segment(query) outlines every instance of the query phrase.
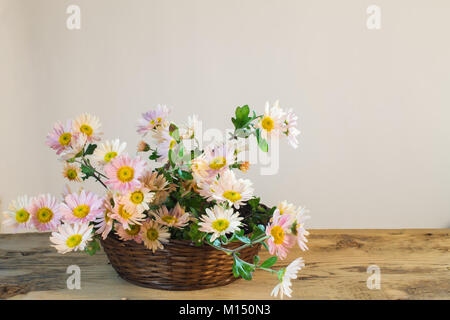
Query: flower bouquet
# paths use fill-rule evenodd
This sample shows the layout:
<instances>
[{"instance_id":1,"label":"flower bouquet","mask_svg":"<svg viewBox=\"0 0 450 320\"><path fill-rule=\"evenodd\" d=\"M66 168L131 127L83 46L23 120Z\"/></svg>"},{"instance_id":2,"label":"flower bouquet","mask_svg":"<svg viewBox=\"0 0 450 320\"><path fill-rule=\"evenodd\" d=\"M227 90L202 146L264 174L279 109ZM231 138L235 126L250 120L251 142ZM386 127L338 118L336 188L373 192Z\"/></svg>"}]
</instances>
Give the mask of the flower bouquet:
<instances>
[{"instance_id":1,"label":"flower bouquet","mask_svg":"<svg viewBox=\"0 0 450 320\"><path fill-rule=\"evenodd\" d=\"M271 293L275 296L291 295L291 280L304 265L303 258L298 258L285 268L276 270L272 267L278 259L285 259L290 248L297 244L303 250L307 250L305 222L305 209L284 201L273 207L266 207L254 193L251 181L238 177L239 172L246 172L251 164L243 157L252 141L264 152L268 151L271 140L285 136L293 147L297 147L297 117L292 110L284 111L276 102L272 107L267 102L264 114L258 115L247 106L237 107L232 121L234 128L225 139L203 147L199 141L200 122L195 115L189 118L186 125L179 126L168 119L170 111L166 106L159 106L154 110L144 113L138 123L137 132L143 136L134 158L126 152L126 143L116 140L100 142L101 125L97 117L85 113L65 123L57 122L47 137L47 145L56 151L64 166L63 176L73 183L93 178L105 188L105 194L101 196L83 189L73 192L67 185L61 198L46 194L30 198L23 196L12 202L5 214L5 224L20 228L51 231L50 241L57 251L63 254L73 251L85 251L92 256L102 245L112 265L122 278L139 285L172 290L190 290L224 285L240 277L251 281L254 270L260 269L276 275L279 281ZM272 257L260 262L258 251L262 245Z\"/></svg>"}]
</instances>

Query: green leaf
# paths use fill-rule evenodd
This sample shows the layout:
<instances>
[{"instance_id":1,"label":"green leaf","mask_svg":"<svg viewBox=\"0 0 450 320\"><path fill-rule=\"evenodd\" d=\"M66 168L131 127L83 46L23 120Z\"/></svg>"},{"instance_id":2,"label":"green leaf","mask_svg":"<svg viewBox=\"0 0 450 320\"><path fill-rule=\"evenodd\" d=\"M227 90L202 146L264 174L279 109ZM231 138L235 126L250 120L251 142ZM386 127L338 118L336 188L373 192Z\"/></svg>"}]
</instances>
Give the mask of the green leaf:
<instances>
[{"instance_id":1,"label":"green leaf","mask_svg":"<svg viewBox=\"0 0 450 320\"><path fill-rule=\"evenodd\" d=\"M174 158L173 154L173 150L171 148L168 153L169 162L172 168L175 167L174 159L172 158Z\"/></svg>"},{"instance_id":2,"label":"green leaf","mask_svg":"<svg viewBox=\"0 0 450 320\"><path fill-rule=\"evenodd\" d=\"M95 172L95 171L92 167L88 166L84 165L86 164L81 164L81 170L85 175L81 178L84 180L88 179L89 177L94 176Z\"/></svg>"},{"instance_id":3,"label":"green leaf","mask_svg":"<svg viewBox=\"0 0 450 320\"><path fill-rule=\"evenodd\" d=\"M232 122L234 125L236 130L239 129L244 128L251 120L252 119L248 116L250 112L248 105L247 105L240 107L238 106L235 111L235 118L232 118Z\"/></svg>"},{"instance_id":4,"label":"green leaf","mask_svg":"<svg viewBox=\"0 0 450 320\"><path fill-rule=\"evenodd\" d=\"M234 255L233 274L234 274L236 278L239 274L243 279L247 280L251 280L252 278L252 273L255 269L254 265L248 263L239 258L237 255Z\"/></svg>"},{"instance_id":5,"label":"green leaf","mask_svg":"<svg viewBox=\"0 0 450 320\"><path fill-rule=\"evenodd\" d=\"M247 201L247 203L251 206L253 210L256 210L257 209L260 202L260 198L254 198Z\"/></svg>"},{"instance_id":6,"label":"green leaf","mask_svg":"<svg viewBox=\"0 0 450 320\"><path fill-rule=\"evenodd\" d=\"M97 147L97 145L95 144L89 144L85 152L84 151L84 155L92 155Z\"/></svg>"},{"instance_id":7,"label":"green leaf","mask_svg":"<svg viewBox=\"0 0 450 320\"><path fill-rule=\"evenodd\" d=\"M153 150L152 154L149 156L150 161L151 160L155 160L156 161L159 157L160 159L160 156L157 152L157 150Z\"/></svg>"},{"instance_id":8,"label":"green leaf","mask_svg":"<svg viewBox=\"0 0 450 320\"><path fill-rule=\"evenodd\" d=\"M192 180L193 178L192 174L190 172L179 169L178 168L178 173L181 178L185 180Z\"/></svg>"},{"instance_id":9,"label":"green leaf","mask_svg":"<svg viewBox=\"0 0 450 320\"><path fill-rule=\"evenodd\" d=\"M258 146L263 152L268 152L268 144L266 140L261 136L261 130L262 129L258 128L256 130L256 135Z\"/></svg>"},{"instance_id":10,"label":"green leaf","mask_svg":"<svg viewBox=\"0 0 450 320\"><path fill-rule=\"evenodd\" d=\"M87 246L85 248L85 252L92 256L93 255L99 250L100 250L100 246L98 241L97 238L95 238L90 242L89 242Z\"/></svg>"},{"instance_id":11,"label":"green leaf","mask_svg":"<svg viewBox=\"0 0 450 320\"><path fill-rule=\"evenodd\" d=\"M251 243L251 241L248 237L244 236L242 236L236 235L237 239L244 243L249 244L247 243Z\"/></svg>"},{"instance_id":12,"label":"green leaf","mask_svg":"<svg viewBox=\"0 0 450 320\"><path fill-rule=\"evenodd\" d=\"M257 255L255 255L254 260L254 264L257 265L258 265L260 261L260 257Z\"/></svg>"},{"instance_id":13,"label":"green leaf","mask_svg":"<svg viewBox=\"0 0 450 320\"><path fill-rule=\"evenodd\" d=\"M265 268L269 268L273 266L276 262L277 261L277 257L275 256L273 256L264 261L261 265L261 267Z\"/></svg>"}]
</instances>

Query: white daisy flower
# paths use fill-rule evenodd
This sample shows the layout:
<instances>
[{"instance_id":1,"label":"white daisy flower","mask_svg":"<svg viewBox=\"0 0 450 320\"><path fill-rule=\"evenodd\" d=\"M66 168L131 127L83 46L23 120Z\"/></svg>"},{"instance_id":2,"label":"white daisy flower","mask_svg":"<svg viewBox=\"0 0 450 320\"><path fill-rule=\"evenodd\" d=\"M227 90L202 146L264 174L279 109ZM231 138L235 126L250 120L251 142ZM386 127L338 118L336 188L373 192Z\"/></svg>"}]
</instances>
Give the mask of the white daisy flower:
<instances>
[{"instance_id":1,"label":"white daisy flower","mask_svg":"<svg viewBox=\"0 0 450 320\"><path fill-rule=\"evenodd\" d=\"M310 234L309 233L305 228L305 221L309 219L311 217L304 214L310 212L303 207L299 207L296 213L295 228L296 236L298 245L303 251L308 250L308 248L306 244L308 241L306 237Z\"/></svg>"},{"instance_id":2,"label":"white daisy flower","mask_svg":"<svg viewBox=\"0 0 450 320\"><path fill-rule=\"evenodd\" d=\"M100 135L103 134L100 130L101 124L97 117L87 113L83 113L74 120L73 125L73 129L75 133L81 133L87 136L87 142L91 142L100 140Z\"/></svg>"},{"instance_id":3,"label":"white daisy flower","mask_svg":"<svg viewBox=\"0 0 450 320\"><path fill-rule=\"evenodd\" d=\"M154 252L158 249L164 249L163 244L169 242L170 234L168 231L168 228L160 225L154 220L148 220L142 224L141 229L141 237L146 247Z\"/></svg>"},{"instance_id":4,"label":"white daisy flower","mask_svg":"<svg viewBox=\"0 0 450 320\"><path fill-rule=\"evenodd\" d=\"M105 143L101 143L95 150L93 155L95 159L100 165L104 165L108 163L114 158L122 154L126 147L126 142L120 143L120 139L116 139L111 141L106 141Z\"/></svg>"},{"instance_id":5,"label":"white daisy flower","mask_svg":"<svg viewBox=\"0 0 450 320\"><path fill-rule=\"evenodd\" d=\"M4 220L2 224L8 227L12 227L16 231L20 229L29 229L33 226L31 217L30 208L31 200L28 196L24 195L19 197L15 200L11 201L10 205L9 205L7 210L3 212Z\"/></svg>"},{"instance_id":6,"label":"white daisy flower","mask_svg":"<svg viewBox=\"0 0 450 320\"><path fill-rule=\"evenodd\" d=\"M261 129L261 134L263 138L267 139L270 137L278 137L282 131L285 123L285 118L286 114L279 106L278 99L271 108L269 102L266 102L265 108L265 112L263 116L257 124L256 126Z\"/></svg>"},{"instance_id":7,"label":"white daisy flower","mask_svg":"<svg viewBox=\"0 0 450 320\"><path fill-rule=\"evenodd\" d=\"M237 179L233 171L227 170L220 175L219 179L215 180L212 182L207 181L199 184L199 189L200 187L199 193L210 201L215 200L219 202L226 202L238 209L240 206L253 197L253 193L252 182L247 179Z\"/></svg>"},{"instance_id":8,"label":"white daisy flower","mask_svg":"<svg viewBox=\"0 0 450 320\"><path fill-rule=\"evenodd\" d=\"M170 135L169 128L167 127L159 127L153 132L153 136L152 136L156 143L156 148L157 152L160 157L156 160L159 162L166 162L168 159L168 155L170 150L174 149L174 148L177 144L176 140Z\"/></svg>"},{"instance_id":9,"label":"white daisy flower","mask_svg":"<svg viewBox=\"0 0 450 320\"><path fill-rule=\"evenodd\" d=\"M64 254L68 252L80 250L81 251L85 249L87 243L92 240L92 231L93 225L89 226L89 223L76 223L78 222L72 224L66 223L59 226L57 232L52 232L52 236L50 237L50 241L55 245L51 245L56 248L58 252Z\"/></svg>"},{"instance_id":10,"label":"white daisy flower","mask_svg":"<svg viewBox=\"0 0 450 320\"><path fill-rule=\"evenodd\" d=\"M284 125L283 129L283 133L287 135L289 143L290 143L293 148L297 148L298 146L298 141L297 137L300 133L300 132L297 128L297 122L298 118L294 113L292 109L289 109L286 116Z\"/></svg>"},{"instance_id":11,"label":"white daisy flower","mask_svg":"<svg viewBox=\"0 0 450 320\"><path fill-rule=\"evenodd\" d=\"M78 155L79 153L83 151L86 144L88 140L88 138L85 134L80 133L72 135L72 138L70 146L61 153L61 158L64 160L68 160L72 159Z\"/></svg>"},{"instance_id":12,"label":"white daisy flower","mask_svg":"<svg viewBox=\"0 0 450 320\"><path fill-rule=\"evenodd\" d=\"M212 242L219 237L226 234L241 230L240 229L242 217L240 217L238 212L234 212L232 208L228 209L215 205L212 210L210 208L206 209L206 215L201 216L200 219L199 226L200 226L199 230L205 232L209 233L213 233L211 240Z\"/></svg>"},{"instance_id":13,"label":"white daisy flower","mask_svg":"<svg viewBox=\"0 0 450 320\"><path fill-rule=\"evenodd\" d=\"M188 122L187 126L180 128L181 130L180 134L183 138L184 139L195 139L196 136L198 136L202 124L197 115L193 115L188 117Z\"/></svg>"},{"instance_id":14,"label":"white daisy flower","mask_svg":"<svg viewBox=\"0 0 450 320\"><path fill-rule=\"evenodd\" d=\"M134 191L130 191L120 198L119 202L124 205L124 209L130 212L137 211L140 213L144 212L145 210L149 210L149 206L148 204L152 202L155 194L147 188L143 187L144 188L135 189Z\"/></svg>"},{"instance_id":15,"label":"white daisy flower","mask_svg":"<svg viewBox=\"0 0 450 320\"><path fill-rule=\"evenodd\" d=\"M280 292L280 297L282 300L285 293L288 297L291 297L292 290L291 287L292 285L291 280L297 278L297 274L300 269L305 266L303 258L299 257L288 265L284 271L283 275L281 277L281 282L275 286L271 293L271 296L277 297Z\"/></svg>"},{"instance_id":16,"label":"white daisy flower","mask_svg":"<svg viewBox=\"0 0 450 320\"><path fill-rule=\"evenodd\" d=\"M295 217L296 213L296 208L294 204L290 203L289 203L285 200L281 202L277 205L277 207L281 215L286 214L288 214L292 216L293 217Z\"/></svg>"}]
</instances>

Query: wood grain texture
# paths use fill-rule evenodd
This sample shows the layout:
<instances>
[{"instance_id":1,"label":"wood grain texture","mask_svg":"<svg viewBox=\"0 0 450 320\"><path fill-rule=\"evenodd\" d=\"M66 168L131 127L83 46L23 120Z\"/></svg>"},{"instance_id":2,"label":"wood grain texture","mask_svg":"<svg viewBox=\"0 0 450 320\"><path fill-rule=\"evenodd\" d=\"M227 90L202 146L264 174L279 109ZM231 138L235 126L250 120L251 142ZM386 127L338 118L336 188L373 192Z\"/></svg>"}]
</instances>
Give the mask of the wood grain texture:
<instances>
[{"instance_id":1,"label":"wood grain texture","mask_svg":"<svg viewBox=\"0 0 450 320\"><path fill-rule=\"evenodd\" d=\"M287 259L278 263L277 266L285 266L298 256L304 257L307 265L299 274L299 278L293 281L293 299L450 299L450 229L431 229L427 230L409 229L407 230L311 230L309 251L292 250ZM179 292L148 289L134 286L119 278L108 262L104 254L100 253L93 257L80 253L61 255L49 246L47 234L0 235L0 298L23 299L270 299L270 292L277 281L275 276L263 271L256 271L253 281L240 280L223 287L187 292ZM81 268L81 290L66 289L67 267L74 264ZM368 277L367 267L374 264L381 268L381 290L369 290L365 284ZM263 252L262 259L268 256Z\"/></svg>"}]
</instances>

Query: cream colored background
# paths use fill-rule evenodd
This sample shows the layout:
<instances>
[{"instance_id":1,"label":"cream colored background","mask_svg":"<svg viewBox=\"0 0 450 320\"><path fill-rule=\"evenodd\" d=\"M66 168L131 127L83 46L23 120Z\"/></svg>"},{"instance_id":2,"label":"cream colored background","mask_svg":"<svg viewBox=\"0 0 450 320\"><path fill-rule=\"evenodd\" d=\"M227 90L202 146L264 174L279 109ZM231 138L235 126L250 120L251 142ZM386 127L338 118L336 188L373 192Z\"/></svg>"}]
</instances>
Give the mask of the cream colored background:
<instances>
[{"instance_id":1,"label":"cream colored background","mask_svg":"<svg viewBox=\"0 0 450 320\"><path fill-rule=\"evenodd\" d=\"M128 151L133 152L138 138L134 126L140 113L162 102L174 107L174 120L181 121L194 112L199 114L207 127L227 128L231 126L230 117L236 105L248 104L262 111L265 100L280 99L283 107L293 107L299 115L302 133L300 149L293 150L285 143L281 144L281 168L277 176L260 176L256 169L247 175L255 182L257 192L269 205L283 199L310 207L312 216L309 224L315 228L367 228L450 227L450 44L448 40L450 9L450 1L374 1L382 10L382 30L370 32L366 27L366 9L373 1L228 0L174 1L0 0L0 151L0 194L3 209L17 194L60 193L64 182L60 174L62 166L43 142L53 123L88 111L101 117L106 138L118 137L129 142ZM78 4L81 8L82 22L81 31L66 30L66 9L69 4Z\"/></svg>"}]
</instances>

